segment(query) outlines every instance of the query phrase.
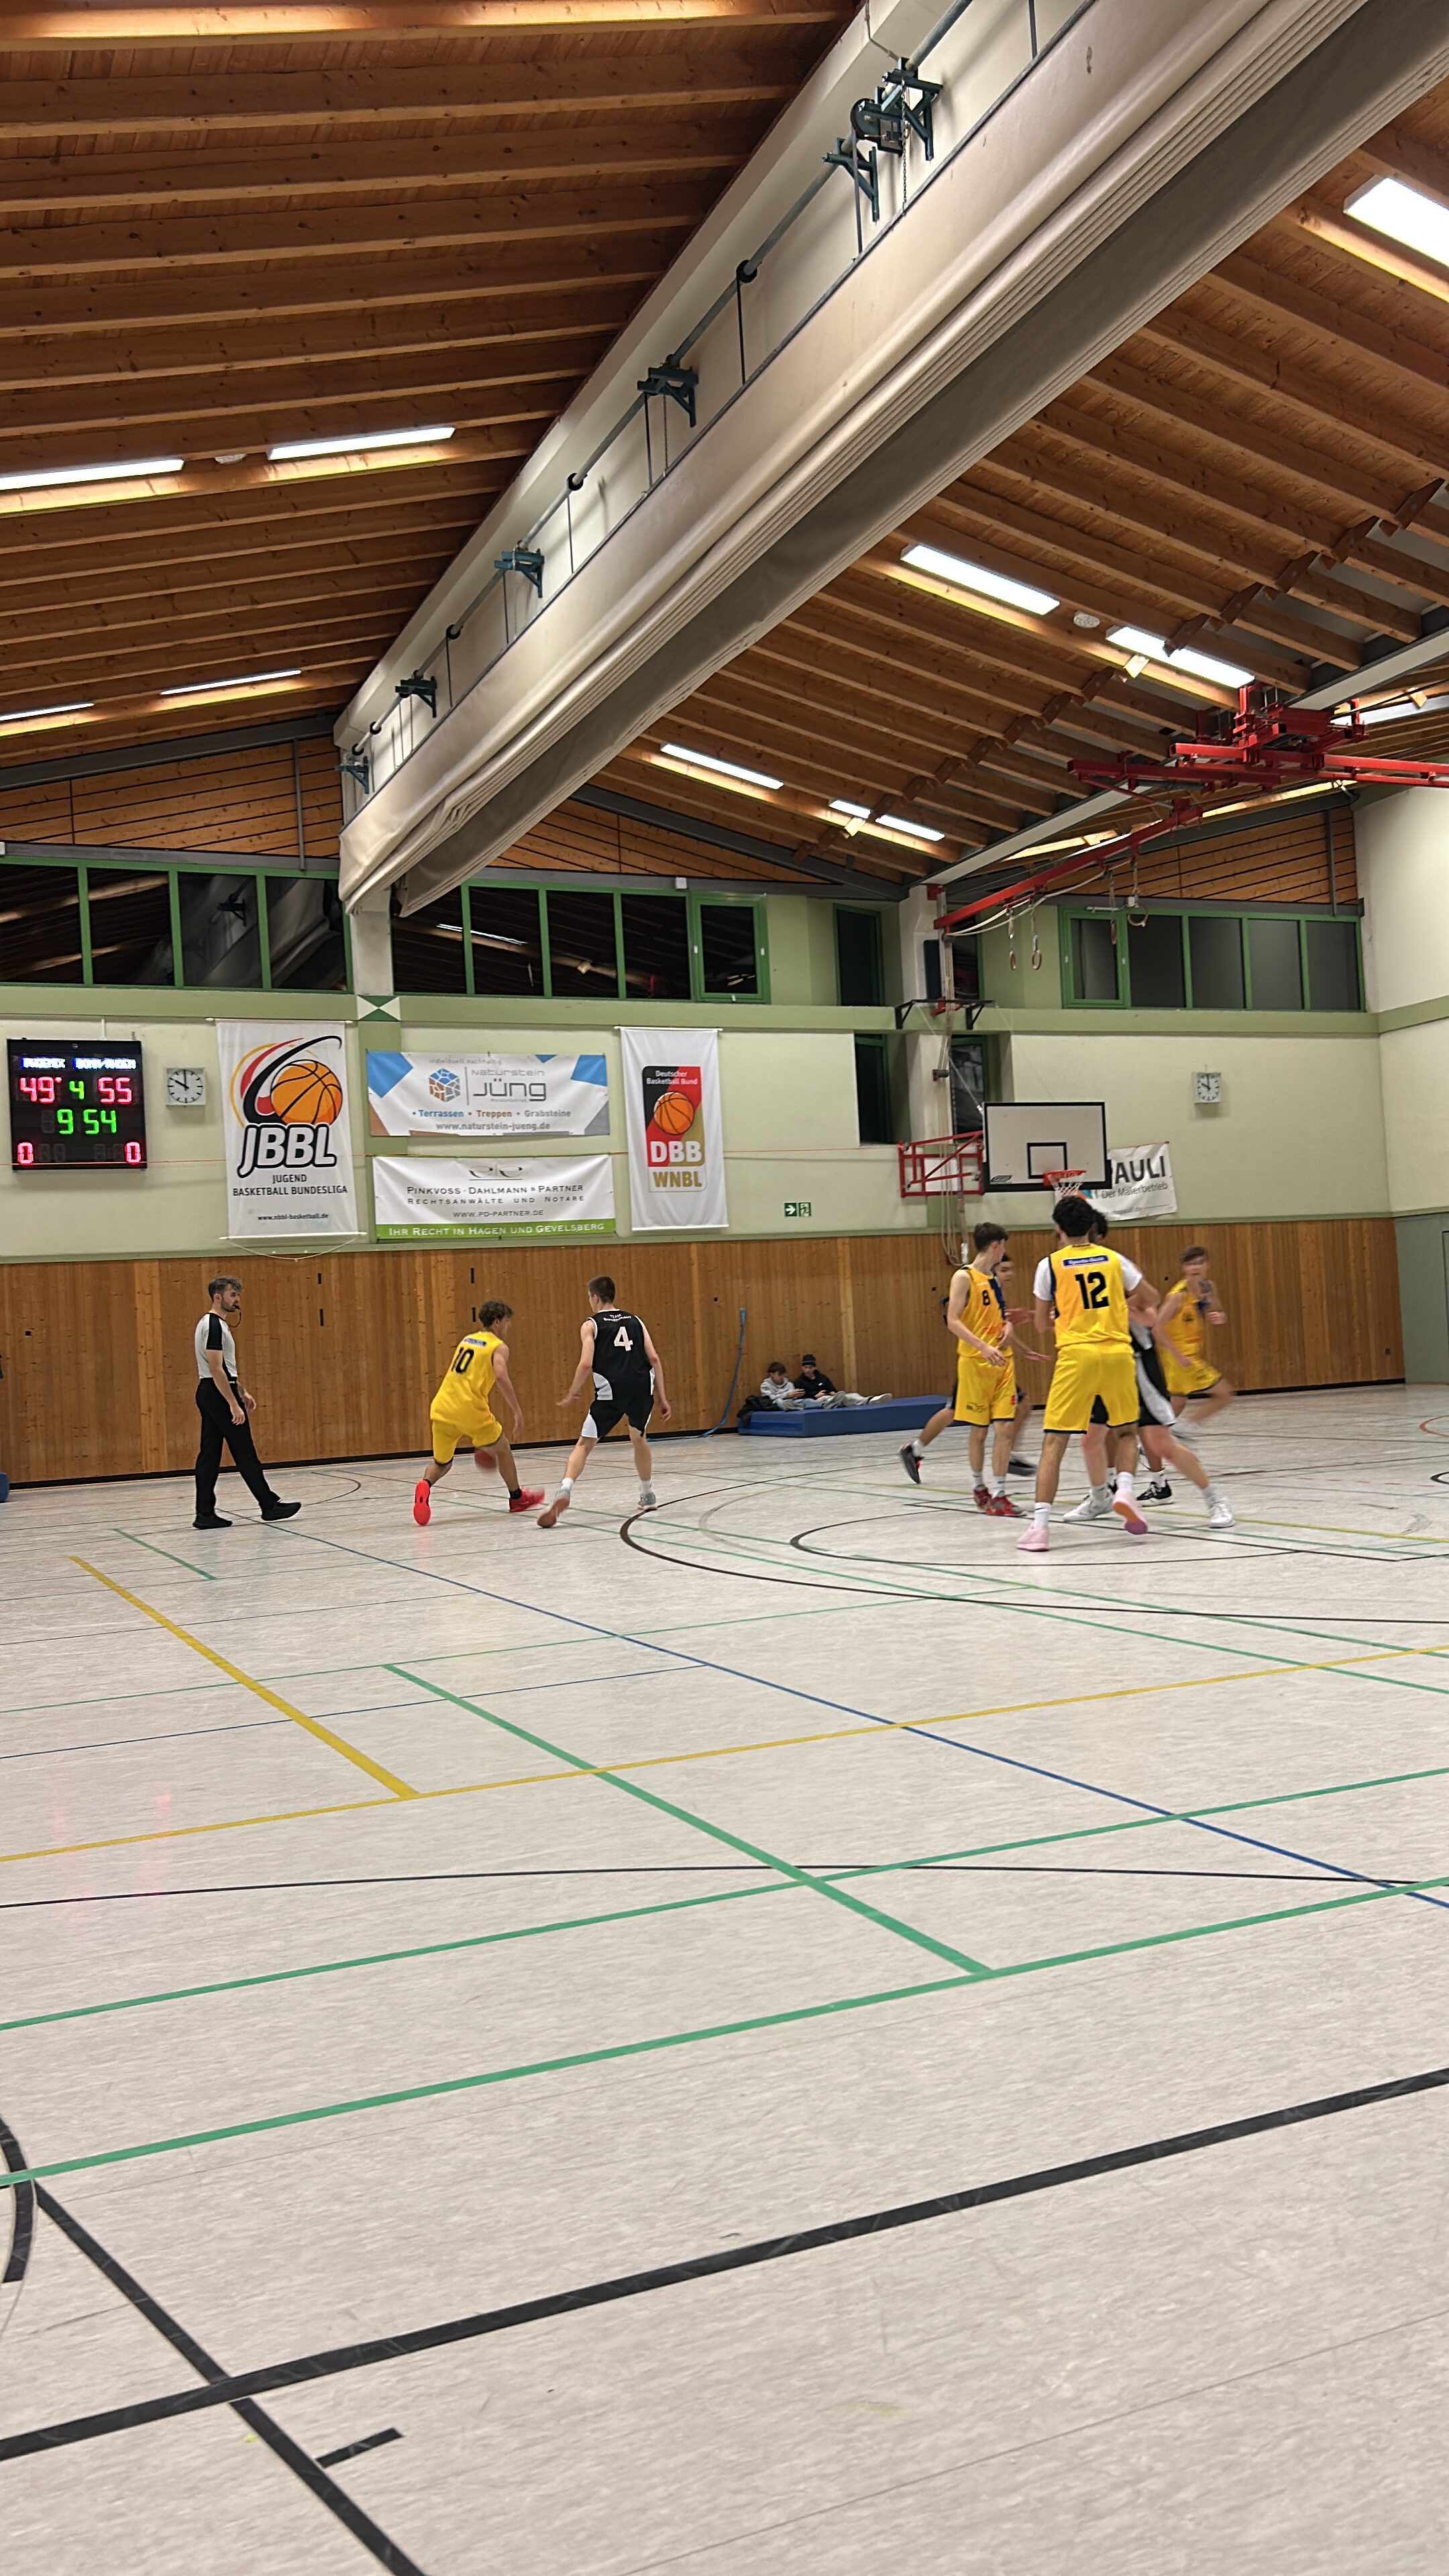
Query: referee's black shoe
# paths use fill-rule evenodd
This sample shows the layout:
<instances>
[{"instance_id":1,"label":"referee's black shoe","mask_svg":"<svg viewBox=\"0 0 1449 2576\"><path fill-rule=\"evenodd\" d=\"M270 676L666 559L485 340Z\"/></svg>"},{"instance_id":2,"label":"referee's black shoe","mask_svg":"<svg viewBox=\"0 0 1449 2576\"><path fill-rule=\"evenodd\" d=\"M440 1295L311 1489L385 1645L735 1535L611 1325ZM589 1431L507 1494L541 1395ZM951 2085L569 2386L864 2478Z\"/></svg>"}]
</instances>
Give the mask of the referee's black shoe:
<instances>
[{"instance_id":1,"label":"referee's black shoe","mask_svg":"<svg viewBox=\"0 0 1449 2576\"><path fill-rule=\"evenodd\" d=\"M196 1517L193 1522L193 1527L198 1530L215 1530L231 1528L232 1522L216 1514L206 1517Z\"/></svg>"},{"instance_id":2,"label":"referee's black shoe","mask_svg":"<svg viewBox=\"0 0 1449 2576\"><path fill-rule=\"evenodd\" d=\"M299 1513L302 1507L300 1501L285 1501L279 1500L262 1509L261 1517L267 1522L273 1522L290 1518Z\"/></svg>"}]
</instances>

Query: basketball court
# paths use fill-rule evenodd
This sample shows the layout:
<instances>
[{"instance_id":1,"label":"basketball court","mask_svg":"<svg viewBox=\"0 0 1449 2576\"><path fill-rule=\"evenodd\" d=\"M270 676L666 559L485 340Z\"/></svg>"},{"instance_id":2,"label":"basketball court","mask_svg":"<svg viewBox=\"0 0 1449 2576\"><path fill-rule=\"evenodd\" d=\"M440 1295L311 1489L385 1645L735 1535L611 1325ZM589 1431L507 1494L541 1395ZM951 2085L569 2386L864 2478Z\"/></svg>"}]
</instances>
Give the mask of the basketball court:
<instances>
[{"instance_id":1,"label":"basketball court","mask_svg":"<svg viewBox=\"0 0 1449 2576\"><path fill-rule=\"evenodd\" d=\"M959 1455L917 1494L873 1437L779 1460L773 1444L670 1442L662 1508L632 1522L626 1457L605 1451L566 1526L547 1541L455 1480L425 1533L406 1526L407 1464L298 1472L304 1519L214 1540L184 1532L164 1484L39 1493L6 1522L6 1948L6 2154L36 2179L14 2195L1 2357L9 2543L30 2566L425 2567L508 2559L538 2570L1003 2568L1134 2568L1431 2564L1445 2532L1434 2429L1438 2285L1422 2215L1440 2160L1444 1603L1449 1507L1433 1479L1449 1428L1406 1390L1256 1400L1239 1406L1221 1473L1239 1519L1221 1538L1172 1505L1142 1547L1089 1527L1032 1565L972 1509Z\"/></svg>"}]
</instances>

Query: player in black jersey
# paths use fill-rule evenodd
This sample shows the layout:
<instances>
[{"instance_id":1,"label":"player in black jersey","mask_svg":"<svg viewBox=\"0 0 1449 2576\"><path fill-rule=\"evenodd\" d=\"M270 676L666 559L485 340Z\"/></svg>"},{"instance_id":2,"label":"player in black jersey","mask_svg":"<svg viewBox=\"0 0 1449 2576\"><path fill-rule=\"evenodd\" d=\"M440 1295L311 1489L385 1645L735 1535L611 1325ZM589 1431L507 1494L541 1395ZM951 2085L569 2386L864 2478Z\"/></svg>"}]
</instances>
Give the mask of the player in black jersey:
<instances>
[{"instance_id":1,"label":"player in black jersey","mask_svg":"<svg viewBox=\"0 0 1449 2576\"><path fill-rule=\"evenodd\" d=\"M591 1316L582 1326L579 1363L572 1384L560 1404L567 1409L592 1382L592 1401L553 1503L538 1516L538 1528L553 1528L569 1504L574 1484L583 1471L593 1446L612 1432L621 1421L626 1424L640 1481L639 1508L655 1506L651 1453L645 1436L656 1401L662 1421L669 1421L671 1409L665 1392L662 1362L641 1319L617 1305L614 1279L600 1275L587 1284Z\"/></svg>"}]
</instances>

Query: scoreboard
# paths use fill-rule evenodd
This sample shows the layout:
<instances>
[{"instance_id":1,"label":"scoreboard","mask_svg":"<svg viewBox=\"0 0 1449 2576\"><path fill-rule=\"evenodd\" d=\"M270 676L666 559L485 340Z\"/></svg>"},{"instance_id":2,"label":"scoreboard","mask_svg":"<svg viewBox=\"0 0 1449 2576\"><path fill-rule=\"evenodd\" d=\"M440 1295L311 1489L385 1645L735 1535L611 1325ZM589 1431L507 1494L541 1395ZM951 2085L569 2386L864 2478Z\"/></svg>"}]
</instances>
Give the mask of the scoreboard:
<instances>
[{"instance_id":1,"label":"scoreboard","mask_svg":"<svg viewBox=\"0 0 1449 2576\"><path fill-rule=\"evenodd\" d=\"M145 1169L147 1160L142 1055L140 1044L13 1040L8 1040L8 1090L12 1170Z\"/></svg>"}]
</instances>

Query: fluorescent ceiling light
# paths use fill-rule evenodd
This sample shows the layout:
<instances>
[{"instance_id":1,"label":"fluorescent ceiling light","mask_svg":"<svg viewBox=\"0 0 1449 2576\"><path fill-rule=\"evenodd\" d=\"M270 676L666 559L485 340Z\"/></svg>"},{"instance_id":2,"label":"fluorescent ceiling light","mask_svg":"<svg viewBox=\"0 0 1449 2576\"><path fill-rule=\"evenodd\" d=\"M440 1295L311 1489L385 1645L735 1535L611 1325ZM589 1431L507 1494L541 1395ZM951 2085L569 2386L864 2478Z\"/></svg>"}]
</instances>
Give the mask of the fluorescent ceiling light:
<instances>
[{"instance_id":1,"label":"fluorescent ceiling light","mask_svg":"<svg viewBox=\"0 0 1449 2576\"><path fill-rule=\"evenodd\" d=\"M876 819L880 826L925 842L941 842L945 837L942 832L897 815L882 812ZM831 799L830 811L864 823L869 823L871 810L868 806L845 799Z\"/></svg>"},{"instance_id":2,"label":"fluorescent ceiling light","mask_svg":"<svg viewBox=\"0 0 1449 2576\"><path fill-rule=\"evenodd\" d=\"M1449 267L1449 209L1399 179L1385 176L1373 181L1346 202L1344 211L1360 222L1393 239Z\"/></svg>"},{"instance_id":3,"label":"fluorescent ceiling light","mask_svg":"<svg viewBox=\"0 0 1449 2576\"><path fill-rule=\"evenodd\" d=\"M206 692L250 689L269 683L290 680L301 676L300 665L293 668L270 670L223 680L205 680L168 687L157 692L162 698L174 698Z\"/></svg>"},{"instance_id":4,"label":"fluorescent ceiling light","mask_svg":"<svg viewBox=\"0 0 1449 2576\"><path fill-rule=\"evenodd\" d=\"M0 713L0 724L12 724L48 718L52 718L89 710L93 705L92 700L60 703Z\"/></svg>"},{"instance_id":5,"label":"fluorescent ceiling light","mask_svg":"<svg viewBox=\"0 0 1449 2576\"><path fill-rule=\"evenodd\" d=\"M698 751L667 741L662 747L665 754L671 758L765 789L779 790L784 782L778 777L763 773L702 751Z\"/></svg>"},{"instance_id":6,"label":"fluorescent ceiling light","mask_svg":"<svg viewBox=\"0 0 1449 2576\"><path fill-rule=\"evenodd\" d=\"M14 491L119 480L142 479L182 471L186 460L179 455L94 466L70 466L0 475L0 490Z\"/></svg>"},{"instance_id":7,"label":"fluorescent ceiling light","mask_svg":"<svg viewBox=\"0 0 1449 2576\"><path fill-rule=\"evenodd\" d=\"M1255 674L1190 648L1168 649L1164 639L1130 625L1112 628L1108 641L1132 655L1228 687L1239 688L1252 684Z\"/></svg>"},{"instance_id":8,"label":"fluorescent ceiling light","mask_svg":"<svg viewBox=\"0 0 1449 2576\"><path fill-rule=\"evenodd\" d=\"M1060 601L1053 595L927 545L911 545L901 558L907 566L929 573L956 586L1034 614L1044 615L1060 607Z\"/></svg>"},{"instance_id":9,"label":"fluorescent ceiling light","mask_svg":"<svg viewBox=\"0 0 1449 2576\"><path fill-rule=\"evenodd\" d=\"M268 462L290 461L336 454L365 452L372 449L442 443L455 434L453 425L434 425L425 427L352 434L325 438L284 442L267 449Z\"/></svg>"}]
</instances>

